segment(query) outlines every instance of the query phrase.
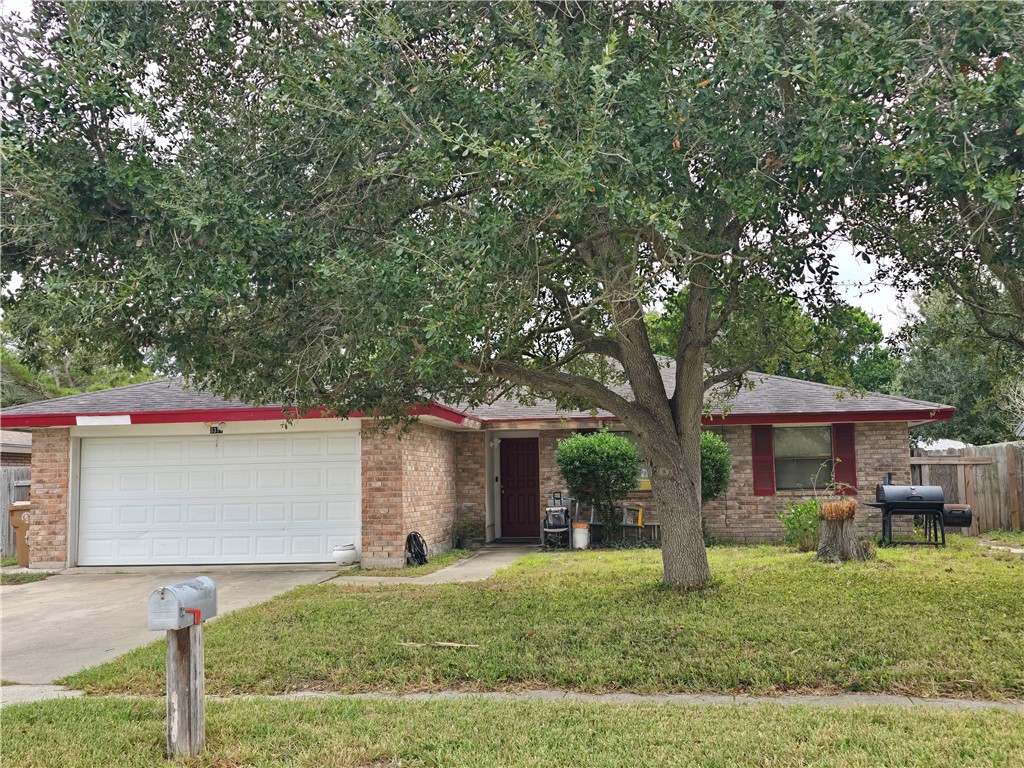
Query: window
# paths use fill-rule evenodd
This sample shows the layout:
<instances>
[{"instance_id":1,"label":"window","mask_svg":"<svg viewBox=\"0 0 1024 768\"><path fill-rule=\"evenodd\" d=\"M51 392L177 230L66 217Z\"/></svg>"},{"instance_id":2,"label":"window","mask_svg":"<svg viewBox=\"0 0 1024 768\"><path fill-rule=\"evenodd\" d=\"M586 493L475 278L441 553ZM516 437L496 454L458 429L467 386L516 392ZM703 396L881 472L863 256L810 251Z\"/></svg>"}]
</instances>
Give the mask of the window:
<instances>
[{"instance_id":1,"label":"window","mask_svg":"<svg viewBox=\"0 0 1024 768\"><path fill-rule=\"evenodd\" d=\"M631 432L616 432L616 434L629 440L636 447L641 459L641 467L636 489L640 491L651 491L651 484L646 464L643 460L644 456L643 450L639 443L638 438Z\"/></svg>"},{"instance_id":2,"label":"window","mask_svg":"<svg viewBox=\"0 0 1024 768\"><path fill-rule=\"evenodd\" d=\"M773 434L775 483L776 489L797 489L824 488L831 482L833 465L832 430L828 425L820 427L776 427Z\"/></svg>"}]
</instances>

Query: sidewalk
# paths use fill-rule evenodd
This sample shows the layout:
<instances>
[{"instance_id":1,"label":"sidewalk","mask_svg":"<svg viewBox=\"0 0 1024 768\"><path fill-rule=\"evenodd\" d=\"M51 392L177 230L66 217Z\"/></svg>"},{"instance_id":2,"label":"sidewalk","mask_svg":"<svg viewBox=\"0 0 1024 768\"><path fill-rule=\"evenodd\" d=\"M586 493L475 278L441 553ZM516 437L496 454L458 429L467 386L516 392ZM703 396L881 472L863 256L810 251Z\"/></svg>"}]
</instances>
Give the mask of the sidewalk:
<instances>
[{"instance_id":1,"label":"sidewalk","mask_svg":"<svg viewBox=\"0 0 1024 768\"><path fill-rule=\"evenodd\" d=\"M1024 700L1000 701L938 698L934 699L888 694L867 694L754 696L703 694L664 694L642 695L625 693L591 694L555 689L543 689L534 691L468 693L453 691L407 694L342 694L326 692L301 692L268 696L207 696L208 700L223 701L261 699L329 699L438 702L458 700L515 702L536 700L566 702L579 702L614 705L651 704L678 706L713 706L717 707L777 705L847 708L869 706L880 706L902 708L932 708L953 711L996 709L1024 714ZM3 705L81 696L82 692L54 686L7 686L0 689ZM132 696L124 698L147 698Z\"/></svg>"}]
</instances>

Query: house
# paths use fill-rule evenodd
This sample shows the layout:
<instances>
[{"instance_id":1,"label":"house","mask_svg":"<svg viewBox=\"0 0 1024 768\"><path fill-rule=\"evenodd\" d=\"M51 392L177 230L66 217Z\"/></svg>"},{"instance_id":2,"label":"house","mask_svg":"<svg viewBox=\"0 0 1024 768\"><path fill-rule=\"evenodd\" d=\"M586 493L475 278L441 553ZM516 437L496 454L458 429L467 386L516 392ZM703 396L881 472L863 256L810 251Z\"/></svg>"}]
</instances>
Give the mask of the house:
<instances>
[{"instance_id":1,"label":"house","mask_svg":"<svg viewBox=\"0 0 1024 768\"><path fill-rule=\"evenodd\" d=\"M30 466L31 461L32 443L32 435L28 432L5 430L0 430L0 467Z\"/></svg>"},{"instance_id":2,"label":"house","mask_svg":"<svg viewBox=\"0 0 1024 768\"><path fill-rule=\"evenodd\" d=\"M456 518L475 519L485 527L487 540L537 536L547 494L564 488L553 457L558 440L580 429L626 430L611 414L600 411L561 411L549 400L526 405L505 398L470 410L435 403L412 411L419 419L403 437L363 430L361 420L308 416L284 425L281 407L259 407L186 389L176 380L164 380L17 406L0 412L4 427L33 429L31 562L35 567L326 562L335 545L355 543L367 568L402 565L406 533L418 530L435 552L447 547ZM709 406L704 426L723 435L732 452L732 480L726 493L705 506L705 526L717 539L745 541L779 540L783 531L774 513L792 499L806 497L813 477L821 481L832 471L858 499L872 500L875 485L888 472L897 483L910 481L908 427L951 417L953 407L879 394L854 397L830 386L763 374L751 374L750 383L725 404ZM645 520L657 521L657 506L642 484L631 499L645 508ZM865 527L878 526L864 506L858 516ZM665 368L666 387L672 388L673 370Z\"/></svg>"}]
</instances>

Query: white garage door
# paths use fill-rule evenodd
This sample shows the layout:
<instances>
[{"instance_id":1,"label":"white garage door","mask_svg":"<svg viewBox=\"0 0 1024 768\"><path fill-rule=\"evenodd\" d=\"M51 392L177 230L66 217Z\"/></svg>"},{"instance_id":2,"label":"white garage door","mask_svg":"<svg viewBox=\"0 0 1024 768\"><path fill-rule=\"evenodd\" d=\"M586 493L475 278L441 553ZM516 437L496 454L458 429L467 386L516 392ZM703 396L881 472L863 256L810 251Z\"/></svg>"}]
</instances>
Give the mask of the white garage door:
<instances>
[{"instance_id":1,"label":"white garage door","mask_svg":"<svg viewBox=\"0 0 1024 768\"><path fill-rule=\"evenodd\" d=\"M334 545L360 544L361 520L360 440L358 431L205 437L83 438L81 446L78 564L82 565L297 563L331 561Z\"/></svg>"}]
</instances>

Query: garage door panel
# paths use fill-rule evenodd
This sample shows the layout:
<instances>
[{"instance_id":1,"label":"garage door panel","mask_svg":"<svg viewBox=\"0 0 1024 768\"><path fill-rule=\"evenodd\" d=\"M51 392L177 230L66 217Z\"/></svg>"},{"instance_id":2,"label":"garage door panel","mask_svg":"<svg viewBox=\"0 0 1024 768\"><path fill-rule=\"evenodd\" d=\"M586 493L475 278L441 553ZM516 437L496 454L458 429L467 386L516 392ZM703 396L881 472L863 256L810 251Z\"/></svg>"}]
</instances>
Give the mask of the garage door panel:
<instances>
[{"instance_id":1,"label":"garage door panel","mask_svg":"<svg viewBox=\"0 0 1024 768\"><path fill-rule=\"evenodd\" d=\"M334 545L361 544L359 434L325 435L250 436L196 440L177 438L86 438L82 440L78 562L83 565L112 565L192 563L329 562Z\"/></svg>"}]
</instances>

